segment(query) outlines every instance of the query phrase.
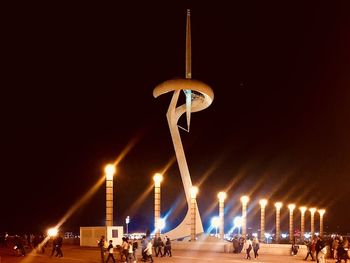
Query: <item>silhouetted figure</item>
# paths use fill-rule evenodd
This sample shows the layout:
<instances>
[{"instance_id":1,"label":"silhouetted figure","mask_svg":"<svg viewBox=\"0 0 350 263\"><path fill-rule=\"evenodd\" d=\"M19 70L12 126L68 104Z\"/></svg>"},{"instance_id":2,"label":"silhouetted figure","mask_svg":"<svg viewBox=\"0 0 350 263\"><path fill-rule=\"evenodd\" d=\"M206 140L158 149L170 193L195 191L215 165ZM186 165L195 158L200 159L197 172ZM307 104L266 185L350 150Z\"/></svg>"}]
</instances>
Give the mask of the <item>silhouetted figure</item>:
<instances>
[{"instance_id":1,"label":"silhouetted figure","mask_svg":"<svg viewBox=\"0 0 350 263\"><path fill-rule=\"evenodd\" d=\"M146 261L148 259L152 260L150 261L153 262L152 253L152 242L148 242L147 246L144 252L146 253L147 257Z\"/></svg>"},{"instance_id":2,"label":"silhouetted figure","mask_svg":"<svg viewBox=\"0 0 350 263\"><path fill-rule=\"evenodd\" d=\"M57 248L56 246L57 242L57 237L54 237L52 247L51 256L50 254L51 258L54 254Z\"/></svg>"},{"instance_id":3,"label":"silhouetted figure","mask_svg":"<svg viewBox=\"0 0 350 263\"><path fill-rule=\"evenodd\" d=\"M98 245L100 249L101 258L101 262L103 263L105 262L104 257L105 247L104 249L105 243L105 237L103 236L101 236L100 241L99 239Z\"/></svg>"},{"instance_id":4,"label":"silhouetted figure","mask_svg":"<svg viewBox=\"0 0 350 263\"><path fill-rule=\"evenodd\" d=\"M259 254L258 256L258 251L260 247L258 238L256 237L254 237L252 244L254 255L255 258L258 258Z\"/></svg>"},{"instance_id":5,"label":"silhouetted figure","mask_svg":"<svg viewBox=\"0 0 350 263\"><path fill-rule=\"evenodd\" d=\"M171 243L170 238L167 237L166 244L165 242L164 252L163 256L168 255L170 257L172 257L171 247Z\"/></svg>"},{"instance_id":6,"label":"silhouetted figure","mask_svg":"<svg viewBox=\"0 0 350 263\"><path fill-rule=\"evenodd\" d=\"M16 252L22 256L25 256L26 254L23 243L20 237L16 236L15 235L14 242L14 249Z\"/></svg>"},{"instance_id":7,"label":"silhouetted figure","mask_svg":"<svg viewBox=\"0 0 350 263\"><path fill-rule=\"evenodd\" d=\"M56 244L56 257L63 257L63 254L61 248L63 243L63 239L60 235L57 237Z\"/></svg>"},{"instance_id":8,"label":"silhouetted figure","mask_svg":"<svg viewBox=\"0 0 350 263\"><path fill-rule=\"evenodd\" d=\"M244 243L244 248L246 251L246 259L251 259L250 253L252 249L252 243L250 239L248 238L247 238Z\"/></svg>"},{"instance_id":9,"label":"silhouetted figure","mask_svg":"<svg viewBox=\"0 0 350 263\"><path fill-rule=\"evenodd\" d=\"M312 261L315 261L315 256L314 258L315 252L316 242L314 238L307 244L307 249L308 251L306 257L305 256L304 260L307 260L310 255Z\"/></svg>"},{"instance_id":10,"label":"silhouetted figure","mask_svg":"<svg viewBox=\"0 0 350 263\"><path fill-rule=\"evenodd\" d=\"M112 242L114 241L110 240L109 243L109 245L107 249L108 251L108 256L106 262L106 263L110 261L109 260L111 257L114 263L116 262L114 257L113 254L113 246Z\"/></svg>"},{"instance_id":11,"label":"silhouetted figure","mask_svg":"<svg viewBox=\"0 0 350 263\"><path fill-rule=\"evenodd\" d=\"M141 242L141 246L142 252L141 250L142 256L142 261L146 261L147 259L146 249L149 242L146 238L146 236L143 236Z\"/></svg>"}]
</instances>

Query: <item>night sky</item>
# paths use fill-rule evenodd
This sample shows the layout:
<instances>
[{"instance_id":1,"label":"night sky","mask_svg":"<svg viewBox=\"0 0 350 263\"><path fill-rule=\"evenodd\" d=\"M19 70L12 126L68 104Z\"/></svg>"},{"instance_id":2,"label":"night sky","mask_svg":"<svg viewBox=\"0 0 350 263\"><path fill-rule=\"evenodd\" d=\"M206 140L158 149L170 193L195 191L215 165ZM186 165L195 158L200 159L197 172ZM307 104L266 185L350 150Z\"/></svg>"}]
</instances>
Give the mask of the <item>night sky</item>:
<instances>
[{"instance_id":1,"label":"night sky","mask_svg":"<svg viewBox=\"0 0 350 263\"><path fill-rule=\"evenodd\" d=\"M232 218L240 212L239 196L246 193L251 199L248 214L248 227L259 228L258 199L265 197L270 200L267 210L267 230L274 230L274 201L325 208L325 231L350 231L350 139L350 59L349 8L344 1L330 2L326 5L309 1L292 2L232 1L231 6L217 5L195 5L141 6L135 3L128 6L101 4L82 5L65 2L3 6L2 13L1 136L0 142L1 210L0 231L20 232L41 231L58 222L65 212L101 178L106 163L115 161L128 145L134 145L119 164L115 182L115 224L123 224L127 215L131 216L130 231L144 231L153 225L153 191L147 191L152 185L152 174L162 170L175 155L165 115L171 97L170 93L154 100L152 93L155 86L163 81L185 75L185 29L186 9L191 7L192 37L192 76L210 85L215 93L214 103L207 109L192 115L190 133L181 132L193 183L201 185L198 200L205 229L218 210L216 193L226 188L228 195L226 210L226 231L231 227ZM162 214L172 211L167 224L176 224L184 213L181 204L184 200L183 188L176 161L167 171L162 186ZM91 199L79 208L63 225L63 229L77 232L80 226L103 225L105 218L105 189L103 184ZM283 220L282 231L288 231L286 206L282 211ZM295 223L298 229L300 216L298 211ZM305 224L309 230L309 212Z\"/></svg>"}]
</instances>

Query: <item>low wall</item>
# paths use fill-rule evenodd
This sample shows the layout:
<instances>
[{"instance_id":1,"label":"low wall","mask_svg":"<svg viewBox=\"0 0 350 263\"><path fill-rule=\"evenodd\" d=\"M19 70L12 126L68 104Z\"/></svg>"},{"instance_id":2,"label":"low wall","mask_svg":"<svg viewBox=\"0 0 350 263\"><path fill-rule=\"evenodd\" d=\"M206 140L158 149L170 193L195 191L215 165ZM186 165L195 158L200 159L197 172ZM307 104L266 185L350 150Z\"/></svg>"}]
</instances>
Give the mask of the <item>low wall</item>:
<instances>
[{"instance_id":1,"label":"low wall","mask_svg":"<svg viewBox=\"0 0 350 263\"><path fill-rule=\"evenodd\" d=\"M203 240L194 242L186 241L172 241L172 249L177 250L185 250L206 251L224 253L233 253L233 246L231 242L224 241L220 240L215 241L213 240ZM260 243L260 247L259 254L264 255L264 254L269 255L267 254L276 255L290 255L291 245L289 244L266 244ZM307 253L307 247L304 245L299 245L298 255L303 255L304 257Z\"/></svg>"}]
</instances>

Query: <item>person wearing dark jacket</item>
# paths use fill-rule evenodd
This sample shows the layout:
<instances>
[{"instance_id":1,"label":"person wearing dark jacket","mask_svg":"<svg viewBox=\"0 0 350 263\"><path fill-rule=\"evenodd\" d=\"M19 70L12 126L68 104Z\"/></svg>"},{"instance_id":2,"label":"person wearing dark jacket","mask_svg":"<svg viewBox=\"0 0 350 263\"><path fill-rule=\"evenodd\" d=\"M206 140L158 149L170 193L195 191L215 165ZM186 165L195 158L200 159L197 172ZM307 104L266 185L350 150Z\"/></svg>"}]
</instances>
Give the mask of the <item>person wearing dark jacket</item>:
<instances>
[{"instance_id":1,"label":"person wearing dark jacket","mask_svg":"<svg viewBox=\"0 0 350 263\"><path fill-rule=\"evenodd\" d=\"M59 257L63 257L63 254L61 248L63 243L63 239L61 235L60 234L57 238L56 245L56 255L54 256Z\"/></svg>"},{"instance_id":2,"label":"person wearing dark jacket","mask_svg":"<svg viewBox=\"0 0 350 263\"><path fill-rule=\"evenodd\" d=\"M113 255L113 243L112 245L113 241L111 239L109 242L109 245L107 249L108 251L108 256L106 262L106 263L110 261L109 260L111 257L114 263L116 262L116 261Z\"/></svg>"},{"instance_id":3,"label":"person wearing dark jacket","mask_svg":"<svg viewBox=\"0 0 350 263\"><path fill-rule=\"evenodd\" d=\"M167 256L172 257L171 247L171 243L170 238L167 237L166 243L165 244L163 256L169 255Z\"/></svg>"},{"instance_id":4,"label":"person wearing dark jacket","mask_svg":"<svg viewBox=\"0 0 350 263\"><path fill-rule=\"evenodd\" d=\"M101 258L101 262L103 263L105 262L104 259L104 254L105 250L104 246L105 242L105 237L102 235L98 243L98 245L100 249Z\"/></svg>"}]
</instances>

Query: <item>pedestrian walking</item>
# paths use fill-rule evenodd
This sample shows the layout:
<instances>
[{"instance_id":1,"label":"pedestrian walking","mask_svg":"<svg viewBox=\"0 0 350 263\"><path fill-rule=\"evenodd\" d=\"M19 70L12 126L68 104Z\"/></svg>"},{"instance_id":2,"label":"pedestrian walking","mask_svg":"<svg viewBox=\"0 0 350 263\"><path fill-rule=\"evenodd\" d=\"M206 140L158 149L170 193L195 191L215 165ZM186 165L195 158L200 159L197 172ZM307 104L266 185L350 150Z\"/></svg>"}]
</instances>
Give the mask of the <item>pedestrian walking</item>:
<instances>
[{"instance_id":1,"label":"pedestrian walking","mask_svg":"<svg viewBox=\"0 0 350 263\"><path fill-rule=\"evenodd\" d=\"M146 260L150 259L152 263L153 261L154 263L152 256L152 242L148 242L147 246L145 250L146 256L147 254L147 258Z\"/></svg>"},{"instance_id":2,"label":"pedestrian walking","mask_svg":"<svg viewBox=\"0 0 350 263\"><path fill-rule=\"evenodd\" d=\"M162 251L162 247L164 246L163 242L160 236L159 237L155 237L154 244L155 251L155 255L157 258L160 254L161 258L163 255Z\"/></svg>"},{"instance_id":3,"label":"pedestrian walking","mask_svg":"<svg viewBox=\"0 0 350 263\"><path fill-rule=\"evenodd\" d=\"M307 260L310 255L312 261L315 261L315 249L316 243L315 239L312 239L307 245L307 249L308 251L306 257L305 256L304 260Z\"/></svg>"},{"instance_id":4,"label":"pedestrian walking","mask_svg":"<svg viewBox=\"0 0 350 263\"><path fill-rule=\"evenodd\" d=\"M252 249L252 243L250 239L248 237L244 242L244 248L246 252L246 259L251 259L250 253Z\"/></svg>"},{"instance_id":5,"label":"pedestrian walking","mask_svg":"<svg viewBox=\"0 0 350 263\"><path fill-rule=\"evenodd\" d=\"M167 256L172 257L171 247L171 243L170 238L167 237L165 244L163 256L169 255Z\"/></svg>"},{"instance_id":6,"label":"pedestrian walking","mask_svg":"<svg viewBox=\"0 0 350 263\"><path fill-rule=\"evenodd\" d=\"M325 263L326 247L325 243L320 236L317 236L316 247L316 255L317 263Z\"/></svg>"},{"instance_id":7,"label":"pedestrian walking","mask_svg":"<svg viewBox=\"0 0 350 263\"><path fill-rule=\"evenodd\" d=\"M51 256L52 257L53 256L55 252L57 247L56 248L57 241L57 237L54 237L52 245L52 249L50 257Z\"/></svg>"},{"instance_id":8,"label":"pedestrian walking","mask_svg":"<svg viewBox=\"0 0 350 263\"><path fill-rule=\"evenodd\" d=\"M19 236L15 236L14 243L14 249L17 253L18 254L22 255L20 256L25 256L26 254L25 249L23 243L23 242Z\"/></svg>"},{"instance_id":9,"label":"pedestrian walking","mask_svg":"<svg viewBox=\"0 0 350 263\"><path fill-rule=\"evenodd\" d=\"M102 235L98 243L99 249L100 249L101 261L103 263L105 262L104 256L105 250L105 237Z\"/></svg>"},{"instance_id":10,"label":"pedestrian walking","mask_svg":"<svg viewBox=\"0 0 350 263\"><path fill-rule=\"evenodd\" d=\"M134 263L138 262L137 261L137 256L136 256L138 248L138 243L135 237L132 244L133 253Z\"/></svg>"},{"instance_id":11,"label":"pedestrian walking","mask_svg":"<svg viewBox=\"0 0 350 263\"><path fill-rule=\"evenodd\" d=\"M63 254L61 249L61 247L62 249L63 239L61 235L60 234L57 238L56 245L56 257L63 257Z\"/></svg>"},{"instance_id":12,"label":"pedestrian walking","mask_svg":"<svg viewBox=\"0 0 350 263\"><path fill-rule=\"evenodd\" d=\"M129 253L129 245L128 238L124 237L121 239L123 240L122 243L122 260L123 262L127 262L128 261ZM123 261L123 257L125 257L125 261Z\"/></svg>"},{"instance_id":13,"label":"pedestrian walking","mask_svg":"<svg viewBox=\"0 0 350 263\"><path fill-rule=\"evenodd\" d=\"M113 254L113 240L110 240L109 243L109 245L107 249L108 251L108 256L106 260L106 263L109 262L110 257L113 261L115 263L116 261Z\"/></svg>"},{"instance_id":14,"label":"pedestrian walking","mask_svg":"<svg viewBox=\"0 0 350 263\"><path fill-rule=\"evenodd\" d=\"M148 241L146 238L146 236L142 236L141 245L142 261L146 261L147 259L146 249L149 242Z\"/></svg>"},{"instance_id":15,"label":"pedestrian walking","mask_svg":"<svg viewBox=\"0 0 350 263\"><path fill-rule=\"evenodd\" d=\"M259 254L258 256L259 247L260 249L259 241L257 237L254 237L252 244L253 248L254 256L254 258L258 258Z\"/></svg>"}]
</instances>

